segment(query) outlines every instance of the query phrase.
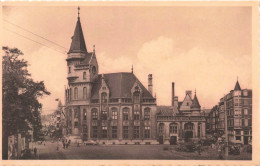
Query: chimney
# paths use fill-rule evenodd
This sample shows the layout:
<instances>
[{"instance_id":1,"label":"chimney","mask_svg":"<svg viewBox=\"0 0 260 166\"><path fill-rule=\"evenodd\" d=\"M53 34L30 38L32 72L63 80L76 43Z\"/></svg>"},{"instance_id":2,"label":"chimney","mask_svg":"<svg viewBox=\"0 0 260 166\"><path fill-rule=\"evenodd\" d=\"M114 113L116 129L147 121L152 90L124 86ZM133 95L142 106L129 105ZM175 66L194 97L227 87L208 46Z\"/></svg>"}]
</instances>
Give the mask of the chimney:
<instances>
[{"instance_id":1,"label":"chimney","mask_svg":"<svg viewBox=\"0 0 260 166\"><path fill-rule=\"evenodd\" d=\"M178 107L178 96L175 96L174 99L174 105L172 106L177 107Z\"/></svg>"},{"instance_id":2,"label":"chimney","mask_svg":"<svg viewBox=\"0 0 260 166\"><path fill-rule=\"evenodd\" d=\"M174 90L175 86L174 88L174 82L172 82L172 101L171 105L174 106L174 102L175 92L175 88Z\"/></svg>"},{"instance_id":3,"label":"chimney","mask_svg":"<svg viewBox=\"0 0 260 166\"><path fill-rule=\"evenodd\" d=\"M151 95L153 95L153 91L152 78L152 74L149 74L148 77L148 91L149 91Z\"/></svg>"}]
</instances>

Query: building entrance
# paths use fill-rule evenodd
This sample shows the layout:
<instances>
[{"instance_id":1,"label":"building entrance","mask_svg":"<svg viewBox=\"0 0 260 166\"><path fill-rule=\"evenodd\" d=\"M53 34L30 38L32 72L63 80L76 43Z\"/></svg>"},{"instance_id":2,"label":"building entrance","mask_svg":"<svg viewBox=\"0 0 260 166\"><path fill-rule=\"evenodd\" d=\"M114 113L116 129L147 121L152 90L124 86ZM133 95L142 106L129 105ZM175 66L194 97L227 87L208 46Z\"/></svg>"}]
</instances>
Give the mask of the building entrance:
<instances>
[{"instance_id":1,"label":"building entrance","mask_svg":"<svg viewBox=\"0 0 260 166\"><path fill-rule=\"evenodd\" d=\"M170 139L170 145L176 145L177 143L177 136L171 136Z\"/></svg>"},{"instance_id":2,"label":"building entrance","mask_svg":"<svg viewBox=\"0 0 260 166\"><path fill-rule=\"evenodd\" d=\"M159 136L159 144L163 144L163 136Z\"/></svg>"},{"instance_id":3,"label":"building entrance","mask_svg":"<svg viewBox=\"0 0 260 166\"><path fill-rule=\"evenodd\" d=\"M185 142L187 142L191 141L191 140L193 137L193 132L191 131L186 131L185 134Z\"/></svg>"}]
</instances>

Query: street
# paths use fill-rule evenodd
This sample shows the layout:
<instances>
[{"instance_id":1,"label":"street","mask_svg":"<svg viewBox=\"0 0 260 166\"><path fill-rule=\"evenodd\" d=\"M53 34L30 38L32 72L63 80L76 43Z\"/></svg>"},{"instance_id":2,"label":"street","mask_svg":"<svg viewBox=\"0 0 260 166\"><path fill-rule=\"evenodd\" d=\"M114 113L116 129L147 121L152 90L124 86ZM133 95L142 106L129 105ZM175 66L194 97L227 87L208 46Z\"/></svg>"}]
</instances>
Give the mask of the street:
<instances>
[{"instance_id":1,"label":"street","mask_svg":"<svg viewBox=\"0 0 260 166\"><path fill-rule=\"evenodd\" d=\"M43 144L37 146L40 160L49 159L107 159L105 160L114 159L112 160L121 159L133 159L140 160L138 159L174 160L184 159L189 160L218 160L217 150L209 147L205 147L200 156L197 152L180 152L175 150L176 146L168 145L88 145L90 146L81 145L77 148L76 144L72 144L68 149L59 148L59 151L56 150L57 146L57 143L46 142L45 147ZM251 154L242 151L240 155L229 155L229 160L251 160Z\"/></svg>"}]
</instances>

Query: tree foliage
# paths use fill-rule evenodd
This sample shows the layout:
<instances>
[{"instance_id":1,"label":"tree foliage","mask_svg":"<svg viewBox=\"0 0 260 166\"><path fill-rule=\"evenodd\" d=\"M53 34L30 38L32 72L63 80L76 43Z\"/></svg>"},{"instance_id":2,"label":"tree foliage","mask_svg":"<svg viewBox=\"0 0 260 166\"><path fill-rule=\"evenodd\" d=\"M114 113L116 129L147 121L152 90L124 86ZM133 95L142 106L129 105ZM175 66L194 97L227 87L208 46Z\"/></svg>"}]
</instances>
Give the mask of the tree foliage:
<instances>
[{"instance_id":1,"label":"tree foliage","mask_svg":"<svg viewBox=\"0 0 260 166\"><path fill-rule=\"evenodd\" d=\"M34 138L38 138L41 127L41 112L42 104L37 100L44 95L51 95L46 89L43 81L36 82L31 78L31 74L27 70L28 64L29 63L22 58L23 54L19 49L13 48L3 47L2 49L4 54L2 63L3 65L2 73L2 77L3 85L2 83L3 93L3 111L2 115L3 119L3 131L6 136L17 133L18 132L22 133L26 133L29 129L33 129L34 133Z\"/></svg>"}]
</instances>

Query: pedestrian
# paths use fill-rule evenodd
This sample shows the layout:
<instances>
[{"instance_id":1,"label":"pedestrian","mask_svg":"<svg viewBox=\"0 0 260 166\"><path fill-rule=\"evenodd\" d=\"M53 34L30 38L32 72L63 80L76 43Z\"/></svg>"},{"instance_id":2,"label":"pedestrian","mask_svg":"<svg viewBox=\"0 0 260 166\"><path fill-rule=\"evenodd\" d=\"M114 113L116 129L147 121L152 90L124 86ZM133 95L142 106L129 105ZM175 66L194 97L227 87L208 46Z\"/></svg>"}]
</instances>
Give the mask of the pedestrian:
<instances>
[{"instance_id":1,"label":"pedestrian","mask_svg":"<svg viewBox=\"0 0 260 166\"><path fill-rule=\"evenodd\" d=\"M81 146L80 145L79 141L77 141L77 147Z\"/></svg>"},{"instance_id":2,"label":"pedestrian","mask_svg":"<svg viewBox=\"0 0 260 166\"><path fill-rule=\"evenodd\" d=\"M219 143L218 150L218 155L219 159L223 159L222 150L223 148L221 143Z\"/></svg>"},{"instance_id":3,"label":"pedestrian","mask_svg":"<svg viewBox=\"0 0 260 166\"><path fill-rule=\"evenodd\" d=\"M197 149L199 155L201 155L201 142L199 140L198 144Z\"/></svg>"},{"instance_id":4,"label":"pedestrian","mask_svg":"<svg viewBox=\"0 0 260 166\"><path fill-rule=\"evenodd\" d=\"M34 151L34 157L36 157L37 153L37 148L35 146Z\"/></svg>"}]
</instances>

